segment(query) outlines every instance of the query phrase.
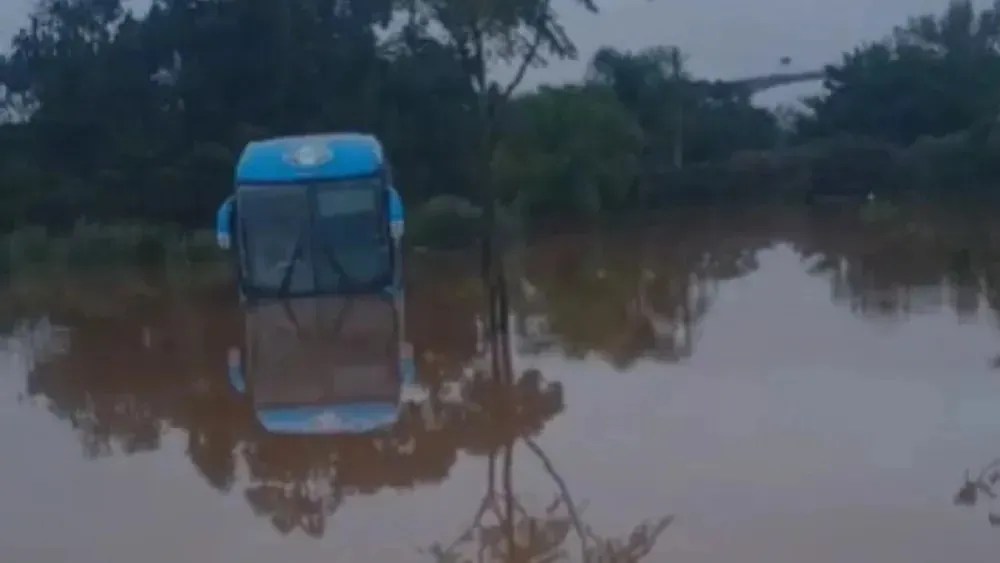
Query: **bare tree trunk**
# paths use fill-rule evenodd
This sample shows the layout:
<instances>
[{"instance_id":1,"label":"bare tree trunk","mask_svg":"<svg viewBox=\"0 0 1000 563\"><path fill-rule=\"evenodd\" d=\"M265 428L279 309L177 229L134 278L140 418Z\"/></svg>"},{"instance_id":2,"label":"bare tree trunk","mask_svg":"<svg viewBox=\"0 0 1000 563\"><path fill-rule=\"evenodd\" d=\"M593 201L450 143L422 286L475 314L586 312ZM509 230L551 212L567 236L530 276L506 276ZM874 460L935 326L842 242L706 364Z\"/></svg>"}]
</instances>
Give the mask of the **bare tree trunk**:
<instances>
[{"instance_id":1,"label":"bare tree trunk","mask_svg":"<svg viewBox=\"0 0 1000 563\"><path fill-rule=\"evenodd\" d=\"M673 164L676 169L683 169L683 107L679 101L675 111L674 135L673 146Z\"/></svg>"},{"instance_id":2,"label":"bare tree trunk","mask_svg":"<svg viewBox=\"0 0 1000 563\"><path fill-rule=\"evenodd\" d=\"M676 169L682 169L684 164L683 159L683 146L684 106L685 96L682 90L684 87L682 76L682 65L680 49L675 47L672 51L671 63L673 79L675 83L676 107L675 106L674 125L673 156L673 164Z\"/></svg>"},{"instance_id":3,"label":"bare tree trunk","mask_svg":"<svg viewBox=\"0 0 1000 563\"><path fill-rule=\"evenodd\" d=\"M509 443L504 448L504 461L502 477L505 500L505 518L503 524L504 530L504 534L508 542L508 556L512 562L518 560L517 554L518 548L515 533L515 496L513 490L512 478L513 464L513 444Z\"/></svg>"}]
</instances>

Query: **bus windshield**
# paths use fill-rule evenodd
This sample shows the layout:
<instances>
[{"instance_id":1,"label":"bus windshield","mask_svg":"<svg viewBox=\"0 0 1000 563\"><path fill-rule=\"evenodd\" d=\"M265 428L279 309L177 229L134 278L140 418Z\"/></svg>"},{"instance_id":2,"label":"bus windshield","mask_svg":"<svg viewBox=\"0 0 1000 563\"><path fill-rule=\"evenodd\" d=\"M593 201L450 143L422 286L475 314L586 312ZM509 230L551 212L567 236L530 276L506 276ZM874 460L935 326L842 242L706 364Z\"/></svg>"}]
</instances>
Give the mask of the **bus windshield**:
<instances>
[{"instance_id":1,"label":"bus windshield","mask_svg":"<svg viewBox=\"0 0 1000 563\"><path fill-rule=\"evenodd\" d=\"M365 178L312 184L240 186L237 193L242 245L243 276L247 286L258 293L284 296L293 295L350 293L381 289L391 280L392 256L386 207L387 197L381 178Z\"/></svg>"}]
</instances>

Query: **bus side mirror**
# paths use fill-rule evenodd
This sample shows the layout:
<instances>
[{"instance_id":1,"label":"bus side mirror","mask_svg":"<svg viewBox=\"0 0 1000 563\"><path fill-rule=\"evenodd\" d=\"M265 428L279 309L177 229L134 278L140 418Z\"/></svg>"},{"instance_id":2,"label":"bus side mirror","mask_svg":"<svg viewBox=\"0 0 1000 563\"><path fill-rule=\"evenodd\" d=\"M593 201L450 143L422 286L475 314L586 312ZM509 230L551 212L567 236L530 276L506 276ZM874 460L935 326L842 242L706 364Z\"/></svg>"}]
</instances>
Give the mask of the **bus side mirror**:
<instances>
[{"instance_id":1,"label":"bus side mirror","mask_svg":"<svg viewBox=\"0 0 1000 563\"><path fill-rule=\"evenodd\" d=\"M399 241L403 237L405 229L405 221L404 206L401 198L396 190L390 184L389 189L389 209L390 233L393 239Z\"/></svg>"},{"instance_id":2,"label":"bus side mirror","mask_svg":"<svg viewBox=\"0 0 1000 563\"><path fill-rule=\"evenodd\" d=\"M217 212L216 223L216 238L218 247L222 250L230 250L232 243L232 218L234 202L234 198L230 195L222 204Z\"/></svg>"}]
</instances>

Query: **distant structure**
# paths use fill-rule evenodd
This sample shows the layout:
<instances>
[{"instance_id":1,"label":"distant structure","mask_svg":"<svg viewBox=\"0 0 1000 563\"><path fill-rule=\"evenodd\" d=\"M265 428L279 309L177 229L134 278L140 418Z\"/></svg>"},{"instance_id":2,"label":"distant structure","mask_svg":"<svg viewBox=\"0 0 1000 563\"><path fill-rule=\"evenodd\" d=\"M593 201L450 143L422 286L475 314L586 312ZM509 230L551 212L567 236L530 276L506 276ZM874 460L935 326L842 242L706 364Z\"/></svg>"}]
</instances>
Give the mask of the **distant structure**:
<instances>
[{"instance_id":1,"label":"distant structure","mask_svg":"<svg viewBox=\"0 0 1000 563\"><path fill-rule=\"evenodd\" d=\"M728 81L725 82L730 85L739 86L745 88L752 94L756 94L766 90L786 85L805 82L819 81L825 78L825 72L821 70L813 71L789 73L776 73L743 79Z\"/></svg>"}]
</instances>

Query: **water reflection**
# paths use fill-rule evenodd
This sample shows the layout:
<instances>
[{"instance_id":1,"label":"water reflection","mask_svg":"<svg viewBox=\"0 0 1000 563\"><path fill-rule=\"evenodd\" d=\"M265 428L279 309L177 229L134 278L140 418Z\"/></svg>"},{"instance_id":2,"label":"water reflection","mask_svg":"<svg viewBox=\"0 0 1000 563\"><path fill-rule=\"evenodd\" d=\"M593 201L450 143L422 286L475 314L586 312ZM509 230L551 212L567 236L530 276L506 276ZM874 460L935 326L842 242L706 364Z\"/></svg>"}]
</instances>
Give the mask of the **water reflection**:
<instances>
[{"instance_id":1,"label":"water reflection","mask_svg":"<svg viewBox=\"0 0 1000 563\"><path fill-rule=\"evenodd\" d=\"M260 423L268 432L295 434L361 434L385 429L395 425L406 402L421 400L422 389L416 385L411 345L406 341L402 325L405 299L402 295L375 294L347 297L311 297L250 304L244 314L246 321L246 350L230 349L228 371L230 383L237 392L248 394ZM248 361L243 365L244 354Z\"/></svg>"},{"instance_id":2,"label":"water reflection","mask_svg":"<svg viewBox=\"0 0 1000 563\"><path fill-rule=\"evenodd\" d=\"M289 302L242 311L227 287L162 292L154 284L126 293L98 287L93 296L58 288L42 296L0 299L0 315L18 303L3 350L9 373L27 373L25 389L36 413L46 409L76 433L86 458L112 458L123 465L153 451L198 470L197 486L233 495L242 515L257 515L267 535L335 537L332 517L349 524L388 491L420 492L424 510L452 483L462 494L449 498L448 522L392 543L438 560L542 561L546 560L633 561L648 553L662 554L694 536L686 522L707 522L699 549L725 549L703 538L747 529L742 545L781 546L789 534L770 535L777 527L797 524L805 496L839 510L893 475L921 483L909 489L893 483L872 496L897 501L921 487L940 493L906 522L938 526L965 515L950 505L953 480L970 462L963 440L993 440L993 372L988 371L1000 302L1000 235L987 212L920 208L872 218L855 209L810 214L776 209L676 213L655 222L609 233L557 234L513 250L484 285L474 257L423 255L410 260L411 286L405 295ZM987 517L996 525L997 466L970 473L956 501L987 506ZM619 504L600 495L614 476L594 475L609 450L643 490ZM895 336L868 330L877 321L897 324ZM621 512L623 529L609 529L607 512ZM657 502L634 508L648 495Z\"/></svg>"},{"instance_id":3,"label":"water reflection","mask_svg":"<svg viewBox=\"0 0 1000 563\"><path fill-rule=\"evenodd\" d=\"M900 319L915 313L929 312L948 306L962 319L971 318L979 312L985 298L991 306L996 306L997 277L996 262L1000 233L993 224L990 214L974 208L938 208L917 206L897 210L885 216L871 217L860 211L816 212L794 243L804 258L812 259L812 271L829 276L835 300L864 315Z\"/></svg>"},{"instance_id":4,"label":"water reflection","mask_svg":"<svg viewBox=\"0 0 1000 563\"><path fill-rule=\"evenodd\" d=\"M719 284L744 277L757 271L761 251L781 246L795 250L809 272L828 280L831 300L865 318L901 322L913 315L952 310L961 321L971 321L986 310L1000 311L1000 230L995 226L993 205L953 207L916 205L882 208L878 214L863 206L809 211L778 207L730 210L685 209L656 219L654 223L608 233L570 234L544 238L516 254L511 282L522 354L543 354L555 351L577 359L594 353L623 371L642 359L669 362L683 361L694 355L703 321L717 298Z\"/></svg>"},{"instance_id":5,"label":"water reflection","mask_svg":"<svg viewBox=\"0 0 1000 563\"><path fill-rule=\"evenodd\" d=\"M32 373L35 369L62 354L68 349L69 341L68 331L63 327L54 325L47 316L33 320L21 320L17 322L10 328L9 335L0 338L0 348L9 364L6 370L18 373Z\"/></svg>"},{"instance_id":6,"label":"water reflection","mask_svg":"<svg viewBox=\"0 0 1000 563\"><path fill-rule=\"evenodd\" d=\"M1000 495L1000 457L987 465L974 476L967 470L965 477L965 482L955 497L955 504L963 506L975 507L981 502L986 505L988 510L987 519L990 525L994 527L1000 527L1000 508L997 508L997 500Z\"/></svg>"},{"instance_id":7,"label":"water reflection","mask_svg":"<svg viewBox=\"0 0 1000 563\"><path fill-rule=\"evenodd\" d=\"M318 538L347 496L374 493L386 488L407 488L444 479L461 451L484 455L520 436L536 433L563 409L562 387L533 370L510 382L498 382L489 368L490 346L474 337L468 357L459 357L461 345L441 353L427 345L415 362L403 328L404 296L373 296L344 299L308 299L274 303L242 311L212 295L187 295L182 304L165 299L134 304L143 313L91 321L75 332L67 350L30 371L28 394L47 398L51 412L73 425L89 458L159 449L164 434L175 429L186 431L188 457L212 487L226 492L239 482L251 509L286 534L298 529ZM417 324L419 331L442 335L456 330L442 325L457 321L462 327L476 326L479 310L450 302L451 315L423 317Z\"/></svg>"},{"instance_id":8,"label":"water reflection","mask_svg":"<svg viewBox=\"0 0 1000 563\"><path fill-rule=\"evenodd\" d=\"M592 563L638 562L648 555L674 518L667 516L638 524L626 539L611 539L602 537L584 521L582 512L552 460L530 435L509 433L493 444L487 452L486 490L470 524L452 542L433 544L426 552L439 562L447 562L480 560L529 563L560 560L567 558L569 537L575 535L580 547L571 559ZM487 342L483 350L488 358L490 369L483 373L492 383L488 401L479 412L490 412L487 427L505 428L522 416L523 390L536 388L543 377L537 370L529 370L519 375L514 372L511 344L509 279L504 260L497 260L487 266L486 279L488 313L485 331ZM529 512L516 492L514 481L515 456L525 450L543 466L555 492L553 502L538 513ZM553 386L561 404L562 386Z\"/></svg>"},{"instance_id":9,"label":"water reflection","mask_svg":"<svg viewBox=\"0 0 1000 563\"><path fill-rule=\"evenodd\" d=\"M769 244L766 236L742 229L743 220L736 217L737 229L707 228L692 218L677 215L661 224L621 233L553 236L515 254L511 284L519 313L517 327L523 353L543 353L556 350L576 359L595 353L623 371L641 359L674 362L693 355L700 326L713 300L719 283L747 275L757 269L756 253Z\"/></svg>"},{"instance_id":10,"label":"water reflection","mask_svg":"<svg viewBox=\"0 0 1000 563\"><path fill-rule=\"evenodd\" d=\"M601 537L585 520L581 506L575 501L564 480L549 457L531 438L524 438L526 451L546 468L556 492L550 504L534 512L529 511L516 493L511 475L516 449L512 443L489 455L486 491L469 525L449 543L437 542L424 551L439 563L479 560L528 563L563 560L573 553L569 559L593 563L613 563L638 562L648 556L673 520L672 515L641 522L624 538Z\"/></svg>"},{"instance_id":11,"label":"water reflection","mask_svg":"<svg viewBox=\"0 0 1000 563\"><path fill-rule=\"evenodd\" d=\"M798 209L681 210L646 224L609 232L552 235L515 250L509 258L508 281L519 354L536 355L559 353L575 359L595 354L623 371L642 359L667 362L683 361L695 354L701 326L716 299L720 284L755 273L760 252L782 244L795 250L810 271L829 280L832 300L867 318L901 321L910 315L952 309L963 321L1000 306L1000 234L988 210L913 206L873 218L858 208L805 212ZM420 330L419 322L407 337L433 373L460 370L474 353L482 319L476 314L485 297L471 257L449 258L422 256L412 262L420 295L407 301L416 319L435 318L434 331ZM113 300L117 311L97 318L124 315L131 306ZM155 300L129 295L127 299L155 309ZM77 295L75 301L87 305L110 300ZM76 315L74 321L85 323L96 316L89 308L83 317ZM51 298L40 298L41 307L51 308Z\"/></svg>"}]
</instances>

